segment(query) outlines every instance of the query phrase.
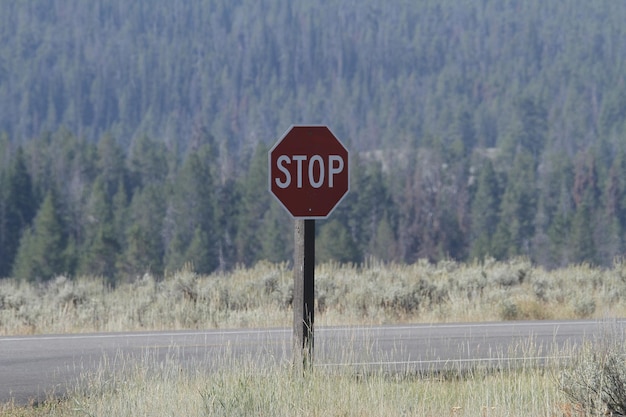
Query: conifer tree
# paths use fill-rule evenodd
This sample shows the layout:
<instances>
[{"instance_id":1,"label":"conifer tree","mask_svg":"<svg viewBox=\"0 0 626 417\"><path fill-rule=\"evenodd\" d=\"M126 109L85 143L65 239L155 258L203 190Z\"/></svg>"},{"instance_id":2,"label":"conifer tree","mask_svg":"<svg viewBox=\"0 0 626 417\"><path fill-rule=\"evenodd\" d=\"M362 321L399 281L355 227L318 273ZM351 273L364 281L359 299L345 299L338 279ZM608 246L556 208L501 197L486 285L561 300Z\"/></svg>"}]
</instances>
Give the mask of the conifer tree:
<instances>
[{"instance_id":1,"label":"conifer tree","mask_svg":"<svg viewBox=\"0 0 626 417\"><path fill-rule=\"evenodd\" d=\"M597 263L597 252L594 240L594 225L591 208L589 205L589 200L586 200L577 206L571 225L571 239L570 244L572 248L573 259L577 262L588 262L593 264Z\"/></svg>"},{"instance_id":2,"label":"conifer tree","mask_svg":"<svg viewBox=\"0 0 626 417\"><path fill-rule=\"evenodd\" d=\"M136 192L132 199L128 212L128 226L124 234L125 249L118 261L118 269L126 280L131 280L148 272L159 275L163 273L163 265L165 253L164 242L162 234L164 225L163 225L166 209L166 202L163 187L157 184L151 184Z\"/></svg>"},{"instance_id":3,"label":"conifer tree","mask_svg":"<svg viewBox=\"0 0 626 417\"><path fill-rule=\"evenodd\" d=\"M373 257L384 262L398 261L400 260L398 250L398 246L396 234L389 214L385 212L377 227L375 239L372 240L370 250Z\"/></svg>"},{"instance_id":4,"label":"conifer tree","mask_svg":"<svg viewBox=\"0 0 626 417\"><path fill-rule=\"evenodd\" d=\"M597 249L594 239L594 232L597 226L596 217L596 210L599 206L600 190L598 186L598 177L595 156L592 152L587 151L579 153L576 159L574 170L574 181L572 193L575 205L575 209L571 225L571 233L569 245L572 249L573 260L577 262L588 262L595 263L598 261L597 254Z\"/></svg>"},{"instance_id":5,"label":"conifer tree","mask_svg":"<svg viewBox=\"0 0 626 417\"><path fill-rule=\"evenodd\" d=\"M545 156L543 163L546 167L543 175L541 187L541 200L543 214L546 218L541 221L537 221L537 226L542 228L548 240L543 247L535 247L534 252L543 251L542 255L534 259L548 267L557 267L566 265L571 260L571 253L569 246L570 225L574 210L574 203L571 190L573 186L573 165L571 160L563 151Z\"/></svg>"},{"instance_id":6,"label":"conifer tree","mask_svg":"<svg viewBox=\"0 0 626 417\"><path fill-rule=\"evenodd\" d=\"M239 188L240 183L231 178L226 180L219 188L217 193L216 222L217 233L219 240L217 251L219 264L218 268L222 270L233 267L237 262L237 248L238 220L240 215L241 197Z\"/></svg>"},{"instance_id":7,"label":"conifer tree","mask_svg":"<svg viewBox=\"0 0 626 417\"><path fill-rule=\"evenodd\" d=\"M167 151L163 142L154 139L146 135L140 135L132 144L128 159L129 169L131 180L130 191L132 192L137 187L141 188L150 184L160 184L164 182L168 175L167 166Z\"/></svg>"},{"instance_id":8,"label":"conifer tree","mask_svg":"<svg viewBox=\"0 0 626 417\"><path fill-rule=\"evenodd\" d=\"M214 271L217 266L217 259L215 255L212 251L215 242L212 242L206 231L197 226L193 233L193 235L181 258L184 263L176 269L181 269L187 264L192 266L193 270L199 273L207 274Z\"/></svg>"},{"instance_id":9,"label":"conifer tree","mask_svg":"<svg viewBox=\"0 0 626 417\"><path fill-rule=\"evenodd\" d=\"M274 262L280 262L288 260L292 258L293 238L293 220L289 214L278 204L271 204L263 219L259 231L261 247L259 258Z\"/></svg>"},{"instance_id":10,"label":"conifer tree","mask_svg":"<svg viewBox=\"0 0 626 417\"><path fill-rule=\"evenodd\" d=\"M626 146L621 146L614 159L608 174L607 183L605 189L605 197L603 198L608 216L616 218L621 231L626 230Z\"/></svg>"},{"instance_id":11,"label":"conifer tree","mask_svg":"<svg viewBox=\"0 0 626 417\"><path fill-rule=\"evenodd\" d=\"M113 215L113 225L114 233L119 244L120 251L123 251L125 244L125 234L129 224L128 213L129 212L127 190L123 181L120 181L117 187L117 191L113 197L112 205Z\"/></svg>"},{"instance_id":12,"label":"conifer tree","mask_svg":"<svg viewBox=\"0 0 626 417\"><path fill-rule=\"evenodd\" d=\"M264 217L269 208L271 196L267 190L268 166L268 148L263 144L258 144L249 165L248 172L242 177L241 196L236 242L237 248L237 261L249 265L261 260L262 237L258 233Z\"/></svg>"},{"instance_id":13,"label":"conifer tree","mask_svg":"<svg viewBox=\"0 0 626 417\"><path fill-rule=\"evenodd\" d=\"M333 260L338 262L347 263L349 262L356 263L361 262L362 256L346 225L336 219L334 219L322 225L316 243L316 259L320 262L327 262Z\"/></svg>"},{"instance_id":14,"label":"conifer tree","mask_svg":"<svg viewBox=\"0 0 626 417\"><path fill-rule=\"evenodd\" d=\"M97 142L97 164L98 174L104 183L106 195L110 198L117 192L120 185L126 186L128 179L127 169L125 165L125 158L124 151L111 134L107 133Z\"/></svg>"},{"instance_id":15,"label":"conifer tree","mask_svg":"<svg viewBox=\"0 0 626 417\"><path fill-rule=\"evenodd\" d=\"M171 238L172 243L168 245L166 256L166 266L169 271L176 271L183 267L185 263L192 262L197 273L210 273L218 267L218 256L219 238L216 234L216 199L218 194L210 163L214 149L205 145L189 154L176 178L172 196L169 203L167 219L167 233ZM189 258L193 253L193 259Z\"/></svg>"},{"instance_id":16,"label":"conifer tree","mask_svg":"<svg viewBox=\"0 0 626 417\"><path fill-rule=\"evenodd\" d=\"M120 247L114 227L111 199L107 196L106 185L102 177L98 177L93 186L87 211L88 222L85 233L85 243L82 245L78 272L85 275L94 276L103 276L112 282L116 271L115 266Z\"/></svg>"},{"instance_id":17,"label":"conifer tree","mask_svg":"<svg viewBox=\"0 0 626 417\"><path fill-rule=\"evenodd\" d=\"M602 209L597 208L596 213L596 231L595 236L601 236L602 238L597 239L597 252L598 262L603 265L609 265L616 256L621 256L624 252L624 242L622 237L625 229L624 218L624 197L626 190L625 183L626 185L626 164L624 160L624 153L621 148L615 156L612 164L608 170L603 188L601 197Z\"/></svg>"},{"instance_id":18,"label":"conifer tree","mask_svg":"<svg viewBox=\"0 0 626 417\"><path fill-rule=\"evenodd\" d=\"M357 243L357 251L365 256L371 255L370 249L373 241L377 238L376 234L379 224L382 220L385 212L390 210L392 204L385 184L381 165L379 161L366 162L354 157L351 162L353 167L351 171L351 189L346 199L339 204L337 217L333 212L333 219L343 221L350 231L352 240Z\"/></svg>"},{"instance_id":19,"label":"conifer tree","mask_svg":"<svg viewBox=\"0 0 626 417\"><path fill-rule=\"evenodd\" d=\"M509 173L505 189L502 197L499 214L499 221L493 243L493 255L500 259L520 255L529 255L530 244L534 231L534 221L537 208L537 194L535 178L535 162L530 152L520 151L516 156L513 167Z\"/></svg>"},{"instance_id":20,"label":"conifer tree","mask_svg":"<svg viewBox=\"0 0 626 417\"><path fill-rule=\"evenodd\" d=\"M43 281L48 280L60 274L73 272L66 269L68 260L65 253L67 242L59 212L54 191L49 191L39 209L31 227L27 228L21 239L13 270L13 277L30 281Z\"/></svg>"},{"instance_id":21,"label":"conifer tree","mask_svg":"<svg viewBox=\"0 0 626 417\"><path fill-rule=\"evenodd\" d=\"M26 167L24 150L19 145L8 172L0 172L0 277L7 276L10 272L17 253L21 235L30 224L36 212L36 204L31 176Z\"/></svg>"},{"instance_id":22,"label":"conifer tree","mask_svg":"<svg viewBox=\"0 0 626 417\"><path fill-rule=\"evenodd\" d=\"M513 164L519 153L528 153L534 160L537 165L541 155L546 145L548 129L547 112L540 99L527 96L514 100L511 114L512 120L508 131L503 135L502 146L503 152L505 157L509 163Z\"/></svg>"},{"instance_id":23,"label":"conifer tree","mask_svg":"<svg viewBox=\"0 0 626 417\"><path fill-rule=\"evenodd\" d=\"M470 230L470 257L482 259L493 254L494 250L492 240L498 224L498 207L500 200L500 194L498 181L491 160L486 158L483 162L478 175L476 190L472 200L471 211L472 224Z\"/></svg>"},{"instance_id":24,"label":"conifer tree","mask_svg":"<svg viewBox=\"0 0 626 417\"><path fill-rule=\"evenodd\" d=\"M6 173L2 170L0 170L0 278L8 277L9 275L15 254L11 252L12 247L9 238L9 224L8 220L9 216L8 187L8 182ZM16 249L17 245L14 246Z\"/></svg>"}]
</instances>

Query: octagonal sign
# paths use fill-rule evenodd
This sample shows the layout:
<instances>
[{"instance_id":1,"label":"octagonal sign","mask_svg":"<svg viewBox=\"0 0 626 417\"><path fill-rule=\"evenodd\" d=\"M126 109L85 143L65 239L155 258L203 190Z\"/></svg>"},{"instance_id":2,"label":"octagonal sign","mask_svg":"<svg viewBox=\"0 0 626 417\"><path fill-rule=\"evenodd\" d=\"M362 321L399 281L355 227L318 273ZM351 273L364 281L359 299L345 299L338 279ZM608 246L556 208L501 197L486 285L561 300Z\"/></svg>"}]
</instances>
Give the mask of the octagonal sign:
<instances>
[{"instance_id":1,"label":"octagonal sign","mask_svg":"<svg viewBox=\"0 0 626 417\"><path fill-rule=\"evenodd\" d=\"M292 126L269 151L269 187L270 191L293 217L309 219L326 218L349 191L349 168L348 151L327 126Z\"/></svg>"}]
</instances>

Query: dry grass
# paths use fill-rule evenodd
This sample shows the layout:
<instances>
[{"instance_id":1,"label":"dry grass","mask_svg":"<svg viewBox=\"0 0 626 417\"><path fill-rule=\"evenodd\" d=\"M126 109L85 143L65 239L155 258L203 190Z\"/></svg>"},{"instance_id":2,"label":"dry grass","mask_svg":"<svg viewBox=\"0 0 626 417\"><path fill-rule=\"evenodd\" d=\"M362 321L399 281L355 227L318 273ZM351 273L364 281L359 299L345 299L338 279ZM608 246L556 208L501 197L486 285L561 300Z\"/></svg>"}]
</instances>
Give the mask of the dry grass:
<instances>
[{"instance_id":1,"label":"dry grass","mask_svg":"<svg viewBox=\"0 0 626 417\"><path fill-rule=\"evenodd\" d=\"M305 375L295 372L289 365L261 366L244 361L226 370L209 373L201 371L182 371L174 358L164 363L146 361L119 374L110 374L105 369L87 377L84 388L72 394L64 401L50 401L38 407L22 408L7 406L0 410L6 416L57 416L61 417L88 416L368 416L521 416L554 416L562 398L549 374L533 367L499 372L476 370L461 377L450 374L427 377L411 375L377 373L359 374L349 370L331 371L317 367Z\"/></svg>"},{"instance_id":2,"label":"dry grass","mask_svg":"<svg viewBox=\"0 0 626 417\"><path fill-rule=\"evenodd\" d=\"M111 373L106 363L97 374L86 375L81 389L60 401L53 399L37 406L17 407L10 404L0 405L0 415L12 417L53 416L373 416L535 416L558 417L583 416L587 410L569 396L563 378L568 376L575 387L576 364L590 364L580 357L565 366L553 362L544 368L532 365L497 371L483 369L418 377L410 374L360 373L350 370L316 368L304 377L284 363L259 366L247 360L211 373L202 366L182 370L175 356L164 362L148 357L138 365L129 364L120 373ZM552 271L532 267L524 258L510 261L467 264L444 262L434 265L423 261L413 265L385 265L372 262L362 266L325 264L316 268L317 325L377 324L409 322L449 322L502 320L624 317L626 310L626 264L617 261L611 269L598 269L583 265ZM84 277L72 280L61 277L46 285L31 285L10 280L0 281L0 330L5 334L245 327L290 326L292 274L287 265L262 263L253 268L202 277L185 270L159 281L149 275L136 282L109 289L101 280Z\"/></svg>"},{"instance_id":3,"label":"dry grass","mask_svg":"<svg viewBox=\"0 0 626 417\"><path fill-rule=\"evenodd\" d=\"M509 262L487 261L483 263L464 264L448 261L435 264L421 262L411 265L385 265L373 262L363 265L322 264L316 270L317 325L355 325L418 322L445 322L624 317L626 313L626 264L617 261L610 270L581 265L550 271L534 267L526 259L516 259ZM199 276L185 269L160 280L148 275L136 281L109 288L102 279L80 277L73 280L62 276L47 284L36 285L10 280L0 280L0 334L22 334L145 330L158 330L290 326L290 308L293 284L292 271L284 264L260 263L253 268L235 270L229 273Z\"/></svg>"}]
</instances>

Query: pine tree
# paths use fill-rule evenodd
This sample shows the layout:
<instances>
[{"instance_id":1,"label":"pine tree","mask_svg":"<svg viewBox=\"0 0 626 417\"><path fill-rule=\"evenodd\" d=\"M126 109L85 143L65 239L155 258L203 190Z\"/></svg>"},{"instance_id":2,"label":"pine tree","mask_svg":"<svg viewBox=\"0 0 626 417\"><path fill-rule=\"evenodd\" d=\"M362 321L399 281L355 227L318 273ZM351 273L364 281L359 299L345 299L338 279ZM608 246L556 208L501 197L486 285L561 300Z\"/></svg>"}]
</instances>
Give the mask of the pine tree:
<instances>
[{"instance_id":1,"label":"pine tree","mask_svg":"<svg viewBox=\"0 0 626 417\"><path fill-rule=\"evenodd\" d=\"M510 131L506 137L504 145L505 153L513 160L518 152L524 152L529 153L537 162L546 144L548 128L547 111L541 101L535 98L526 97L515 100L513 108L514 109L512 126Z\"/></svg>"},{"instance_id":2,"label":"pine tree","mask_svg":"<svg viewBox=\"0 0 626 417\"><path fill-rule=\"evenodd\" d=\"M174 243L169 245L166 254L166 264L168 271L175 271L181 268L188 262L192 262L197 273L210 273L219 266L218 250L219 246L219 238L216 234L216 205L218 193L212 173L212 167L210 163L214 149L208 146L203 146L189 154L175 180L174 191L169 203L167 220L168 234ZM193 259L190 259L190 247L193 243Z\"/></svg>"},{"instance_id":3,"label":"pine tree","mask_svg":"<svg viewBox=\"0 0 626 417\"><path fill-rule=\"evenodd\" d=\"M46 196L34 219L32 227L27 228L21 239L12 275L17 278L32 281L43 281L48 280L59 274L72 272L67 270L67 260L65 252L67 243L67 239L64 234L54 191L49 191Z\"/></svg>"},{"instance_id":4,"label":"pine tree","mask_svg":"<svg viewBox=\"0 0 626 417\"><path fill-rule=\"evenodd\" d=\"M400 260L398 249L398 245L395 230L390 219L390 214L385 213L382 218L377 227L375 239L373 239L370 250L371 253L374 258L385 262L398 261Z\"/></svg>"},{"instance_id":5,"label":"pine tree","mask_svg":"<svg viewBox=\"0 0 626 417\"><path fill-rule=\"evenodd\" d=\"M167 166L167 151L164 144L146 135L142 135L133 141L128 159L129 163L129 169L131 180L131 186L129 187L131 192L137 187L141 188L151 184L162 184L168 176Z\"/></svg>"},{"instance_id":6,"label":"pine tree","mask_svg":"<svg viewBox=\"0 0 626 417\"><path fill-rule=\"evenodd\" d=\"M623 254L624 243L622 237L626 224L623 223L625 210L623 205L624 199L626 179L623 174L626 174L626 164L624 160L624 153L621 149L615 157L611 166L608 171L601 199L603 210L597 210L597 220L596 236L603 236L597 240L598 261L603 265L609 265L615 257Z\"/></svg>"},{"instance_id":7,"label":"pine tree","mask_svg":"<svg viewBox=\"0 0 626 417\"><path fill-rule=\"evenodd\" d=\"M500 201L500 194L498 181L491 160L487 158L484 160L478 175L476 190L472 200L471 209L470 250L470 257L482 259L493 254L494 250L492 240L498 224L498 209Z\"/></svg>"},{"instance_id":8,"label":"pine tree","mask_svg":"<svg viewBox=\"0 0 626 417\"><path fill-rule=\"evenodd\" d=\"M3 170L0 170L0 278L8 277L10 273L13 260L15 255L11 250L12 247L9 238L9 212L8 189L8 183L7 176Z\"/></svg>"},{"instance_id":9,"label":"pine tree","mask_svg":"<svg viewBox=\"0 0 626 417\"><path fill-rule=\"evenodd\" d=\"M85 242L81 251L78 270L82 274L92 276L102 276L113 282L116 271L116 261L120 248L113 221L112 203L107 194L105 181L99 176L94 183L87 211L88 223L86 230Z\"/></svg>"},{"instance_id":10,"label":"pine tree","mask_svg":"<svg viewBox=\"0 0 626 417\"><path fill-rule=\"evenodd\" d=\"M165 214L165 195L163 187L157 184L151 184L139 191L133 196L128 212L128 226L125 233L125 249L118 262L118 269L127 280L131 280L148 272L159 275L163 273L165 250L162 233Z\"/></svg>"},{"instance_id":11,"label":"pine tree","mask_svg":"<svg viewBox=\"0 0 626 417\"><path fill-rule=\"evenodd\" d=\"M292 258L293 250L293 221L290 215L286 213L284 209L277 204L271 204L263 219L258 232L260 236L261 248L259 255L260 258L273 262L280 262L288 260Z\"/></svg>"},{"instance_id":12,"label":"pine tree","mask_svg":"<svg viewBox=\"0 0 626 417\"><path fill-rule=\"evenodd\" d=\"M117 187L117 191L113 197L112 205L113 217L113 224L114 234L119 244L120 252L122 252L125 245L125 233L128 227L129 221L128 217L129 207L127 192L123 181L120 182Z\"/></svg>"},{"instance_id":13,"label":"pine tree","mask_svg":"<svg viewBox=\"0 0 626 417\"><path fill-rule=\"evenodd\" d=\"M316 260L320 262L327 262L332 260L343 263L349 262L356 263L361 262L362 256L355 241L352 238L347 227L337 219L333 219L323 225L316 240Z\"/></svg>"},{"instance_id":14,"label":"pine tree","mask_svg":"<svg viewBox=\"0 0 626 417\"><path fill-rule=\"evenodd\" d=\"M606 210L609 217L616 217L620 230L626 230L626 148L622 146L616 155L608 174L607 182L605 188L605 195L603 199Z\"/></svg>"},{"instance_id":15,"label":"pine tree","mask_svg":"<svg viewBox=\"0 0 626 417\"><path fill-rule=\"evenodd\" d=\"M458 115L455 121L454 132L457 140L461 142L464 155L468 155L475 147L477 138L474 123L471 112L464 108Z\"/></svg>"},{"instance_id":16,"label":"pine tree","mask_svg":"<svg viewBox=\"0 0 626 417\"><path fill-rule=\"evenodd\" d=\"M582 262L597 263L597 253L593 237L594 233L594 225L591 208L587 200L578 205L572 221L570 245L572 249L573 261L578 262Z\"/></svg>"},{"instance_id":17,"label":"pine tree","mask_svg":"<svg viewBox=\"0 0 626 417\"><path fill-rule=\"evenodd\" d=\"M104 183L106 195L110 198L117 192L120 185L126 186L128 179L128 175L125 163L125 158L124 151L111 134L107 133L97 142L97 164L98 174Z\"/></svg>"},{"instance_id":18,"label":"pine tree","mask_svg":"<svg viewBox=\"0 0 626 417\"><path fill-rule=\"evenodd\" d=\"M535 177L535 163L531 153L521 151L516 156L513 167L509 173L505 190L502 197L499 214L499 221L493 242L493 253L495 257L502 259L518 255L529 255L530 243L534 233L534 221L537 208L537 195Z\"/></svg>"},{"instance_id":19,"label":"pine tree","mask_svg":"<svg viewBox=\"0 0 626 417\"><path fill-rule=\"evenodd\" d=\"M586 262L597 263L597 249L594 240L594 236L597 224L595 220L596 212L596 208L600 206L599 202L600 192L598 185L598 176L596 168L596 164L595 155L589 151L578 153L574 168L574 181L572 193L575 209L571 225L571 233L569 245L572 249L573 262Z\"/></svg>"},{"instance_id":20,"label":"pine tree","mask_svg":"<svg viewBox=\"0 0 626 417\"><path fill-rule=\"evenodd\" d=\"M258 232L270 205L270 194L267 190L268 166L268 148L263 144L258 144L255 150L246 175L242 177L241 196L236 242L237 250L237 261L247 265L251 265L262 259L261 252L262 246L261 242L262 238Z\"/></svg>"},{"instance_id":21,"label":"pine tree","mask_svg":"<svg viewBox=\"0 0 626 417\"><path fill-rule=\"evenodd\" d=\"M207 232L199 227L197 227L194 231L192 238L185 250L182 258L184 262L178 269L183 268L185 264L190 264L193 268L193 270L199 273L207 274L214 271L217 266L217 260L215 256L211 251L215 242L211 241L211 239L207 234Z\"/></svg>"},{"instance_id":22,"label":"pine tree","mask_svg":"<svg viewBox=\"0 0 626 417\"><path fill-rule=\"evenodd\" d=\"M343 222L348 226L353 241L357 242L358 252L366 256L371 255L370 248L376 237L377 230L386 210L390 210L392 204L385 181L380 162L363 162L356 157L351 162L353 167L351 171L351 190L346 199L341 204L336 217L334 212L332 217Z\"/></svg>"},{"instance_id":23,"label":"pine tree","mask_svg":"<svg viewBox=\"0 0 626 417\"><path fill-rule=\"evenodd\" d=\"M571 249L570 245L571 241L571 232L572 214L558 211L553 217L547 232L550 241L549 262L546 266L553 267L563 267L573 260L571 254Z\"/></svg>"},{"instance_id":24,"label":"pine tree","mask_svg":"<svg viewBox=\"0 0 626 417\"><path fill-rule=\"evenodd\" d=\"M7 276L10 272L17 253L21 235L31 223L36 211L36 204L31 176L26 167L24 152L20 145L16 151L12 164L7 173L0 172L0 277Z\"/></svg>"},{"instance_id":25,"label":"pine tree","mask_svg":"<svg viewBox=\"0 0 626 417\"><path fill-rule=\"evenodd\" d=\"M219 269L224 270L228 268L234 267L237 262L237 244L236 240L238 232L238 220L240 215L241 197L239 187L239 183L233 179L228 179L218 188L216 212L216 228L219 239L217 251L218 251Z\"/></svg>"},{"instance_id":26,"label":"pine tree","mask_svg":"<svg viewBox=\"0 0 626 417\"><path fill-rule=\"evenodd\" d=\"M571 251L569 247L571 221L574 211L574 203L571 191L573 187L573 165L571 160L566 154L559 152L544 158L545 172L542 179L541 196L544 214L547 218L539 225L547 236L548 240L544 248L536 247L535 251L543 250L542 256L535 258L538 262L543 258L545 262L541 264L549 268L565 266L571 261Z\"/></svg>"}]
</instances>

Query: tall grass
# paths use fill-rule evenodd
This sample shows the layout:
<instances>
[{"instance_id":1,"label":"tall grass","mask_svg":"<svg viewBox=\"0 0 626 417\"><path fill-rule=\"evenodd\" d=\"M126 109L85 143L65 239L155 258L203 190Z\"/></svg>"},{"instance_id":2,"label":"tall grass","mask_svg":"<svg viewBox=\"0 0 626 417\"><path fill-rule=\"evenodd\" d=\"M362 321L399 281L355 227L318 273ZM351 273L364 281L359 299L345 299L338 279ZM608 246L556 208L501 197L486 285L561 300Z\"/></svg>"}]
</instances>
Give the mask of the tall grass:
<instances>
[{"instance_id":1,"label":"tall grass","mask_svg":"<svg viewBox=\"0 0 626 417\"><path fill-rule=\"evenodd\" d=\"M108 371L106 364L98 372L86 376L83 384L64 401L50 401L38 407L24 408L5 406L3 412L8 416L217 416L485 416L552 416L558 409L562 396L548 373L533 367L526 367L505 371L491 371L477 368L468 374L433 374L427 376L404 373L392 374L375 371L361 374L348 368L335 369L315 368L305 374L296 371L288 364L268 364L259 366L255 362L243 360L227 368L208 373L203 366L181 369L175 356L161 363L148 355L140 365L128 365L125 371L114 373Z\"/></svg>"},{"instance_id":2,"label":"tall grass","mask_svg":"<svg viewBox=\"0 0 626 417\"><path fill-rule=\"evenodd\" d=\"M624 335L607 334L600 349L589 344L581 350L569 347L554 353L561 357L548 361L539 366L533 346L526 346L527 360L514 364L502 362L492 366L476 366L472 368L450 368L443 372L388 372L371 368L358 370L348 367L314 367L305 373L287 363L268 358L260 362L253 358L235 358L226 353L217 359L223 366L210 370L216 358L205 358L191 364L183 362L174 348L165 360L155 352L145 351L141 361L121 356L104 361L98 370L81 376L81 383L63 399L54 399L29 407L0 404L0 415L8 417L54 416L59 417L100 416L326 416L391 416L568 417L619 416L624 404L624 355L626 351Z\"/></svg>"},{"instance_id":3,"label":"tall grass","mask_svg":"<svg viewBox=\"0 0 626 417\"><path fill-rule=\"evenodd\" d=\"M563 363L553 361L539 367L533 360L532 346L524 347L527 359L514 367L476 368L427 374L366 372L347 367L315 367L304 375L287 363L258 363L252 360L227 358L229 365L210 372L204 364L184 368L174 353L165 362L147 353L143 361L130 361L116 371L105 361L99 371L83 377L81 385L62 400L53 399L33 407L19 407L9 404L0 405L0 416L249 416L524 416L568 417L597 415L620 408L609 402L614 392L621 393L625 351L623 334L602 351L590 346L564 354L572 358ZM505 262L462 264L448 261L435 264L420 262L413 265L388 265L372 262L365 265L320 264L316 269L317 322L323 325L468 321L625 316L626 264L617 261L609 270L580 265L552 271L535 268L525 258ZM102 280L86 277L71 279L60 277L50 283L37 285L10 280L0 281L0 327L3 334L258 326L287 326L291 324L292 273L286 264L261 263L252 268L201 277L186 269L159 280L148 274L135 282L110 288ZM610 386L608 375L617 383Z\"/></svg>"},{"instance_id":4,"label":"tall grass","mask_svg":"<svg viewBox=\"0 0 626 417\"><path fill-rule=\"evenodd\" d=\"M560 373L558 383L559 387L571 403L575 405L580 415L598 416L626 416L626 338L623 332L613 331L593 343L589 341L566 363Z\"/></svg>"},{"instance_id":5,"label":"tall grass","mask_svg":"<svg viewBox=\"0 0 626 417\"><path fill-rule=\"evenodd\" d=\"M410 265L389 265L373 262L362 265L321 264L316 269L316 323L323 325L383 324L387 323L485 321L533 319L599 318L626 316L626 263L617 260L611 269L603 269L580 265L549 271L534 267L525 259L515 259L507 262L459 263L448 261L433 264L423 261ZM262 262L251 268L204 276L183 269L160 280L148 274L131 283L123 283L111 289L103 279L91 277L68 278L61 276L48 283L32 284L10 279L0 280L0 334L18 334L209 328L290 326L293 283L292 273L286 264L273 264Z\"/></svg>"}]
</instances>

